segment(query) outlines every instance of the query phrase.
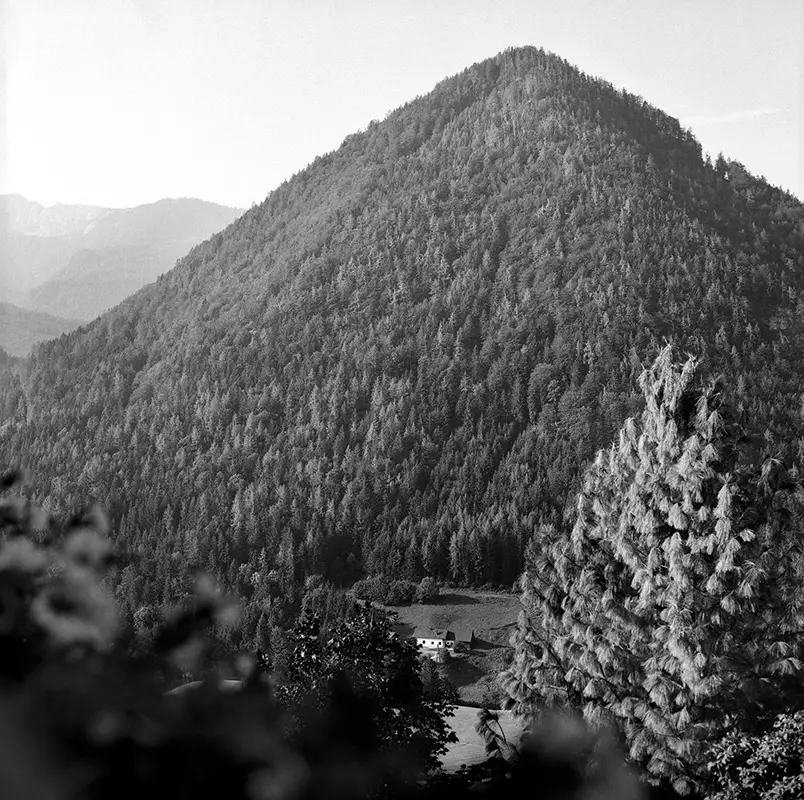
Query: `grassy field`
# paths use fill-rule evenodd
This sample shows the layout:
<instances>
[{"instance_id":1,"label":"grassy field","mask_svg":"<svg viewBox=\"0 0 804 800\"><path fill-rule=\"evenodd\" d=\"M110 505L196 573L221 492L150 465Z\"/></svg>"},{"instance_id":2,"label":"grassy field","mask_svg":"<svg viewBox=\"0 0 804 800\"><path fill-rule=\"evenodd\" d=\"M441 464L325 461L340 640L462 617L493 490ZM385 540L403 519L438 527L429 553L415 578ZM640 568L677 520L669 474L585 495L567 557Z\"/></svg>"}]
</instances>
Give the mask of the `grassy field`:
<instances>
[{"instance_id":1,"label":"grassy field","mask_svg":"<svg viewBox=\"0 0 804 800\"><path fill-rule=\"evenodd\" d=\"M458 742L449 746L449 750L442 760L442 764L445 770L449 772L455 771L463 764L469 765L483 761L486 757L484 743L480 736L476 732L474 727L477 720L477 709L465 706L459 706L454 709L455 714L450 720L450 726L458 737ZM520 728L517 722L509 712L500 712L501 726L507 740L516 743L520 734Z\"/></svg>"},{"instance_id":2,"label":"grassy field","mask_svg":"<svg viewBox=\"0 0 804 800\"><path fill-rule=\"evenodd\" d=\"M458 689L461 702L466 705L498 708L501 697L495 676L506 667L512 657L509 639L521 609L518 595L461 589L445 591L435 603L388 607L398 615L397 631L404 636L410 636L416 628L451 629L471 628L475 633L475 647L470 653L457 653L446 662L447 673Z\"/></svg>"}]
</instances>

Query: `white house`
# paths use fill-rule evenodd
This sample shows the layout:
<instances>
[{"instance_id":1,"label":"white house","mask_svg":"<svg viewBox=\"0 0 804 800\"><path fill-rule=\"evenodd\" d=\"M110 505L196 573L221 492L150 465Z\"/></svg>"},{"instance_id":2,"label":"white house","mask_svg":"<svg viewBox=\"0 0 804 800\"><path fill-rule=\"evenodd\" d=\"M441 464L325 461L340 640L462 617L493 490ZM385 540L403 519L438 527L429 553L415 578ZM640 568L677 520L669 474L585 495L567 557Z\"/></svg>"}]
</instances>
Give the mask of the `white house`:
<instances>
[{"instance_id":1,"label":"white house","mask_svg":"<svg viewBox=\"0 0 804 800\"><path fill-rule=\"evenodd\" d=\"M454 649L456 639L454 631L448 630L434 630L421 628L417 628L414 632L413 636L416 640L417 644L426 649L436 649L445 648L450 650Z\"/></svg>"}]
</instances>

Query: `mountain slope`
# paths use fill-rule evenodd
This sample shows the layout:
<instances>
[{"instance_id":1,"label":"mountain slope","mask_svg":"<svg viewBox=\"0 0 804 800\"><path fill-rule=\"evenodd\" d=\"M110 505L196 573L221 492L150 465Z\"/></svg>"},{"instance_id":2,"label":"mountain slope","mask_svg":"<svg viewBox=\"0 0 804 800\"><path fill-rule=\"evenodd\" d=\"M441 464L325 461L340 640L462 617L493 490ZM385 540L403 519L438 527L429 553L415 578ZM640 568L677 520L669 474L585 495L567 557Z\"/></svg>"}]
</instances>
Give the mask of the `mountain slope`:
<instances>
[{"instance_id":1,"label":"mountain slope","mask_svg":"<svg viewBox=\"0 0 804 800\"><path fill-rule=\"evenodd\" d=\"M178 259L190 249L188 245L179 242L160 245L142 246L131 245L79 250L62 270L39 286L28 292L27 299L31 306L47 313L63 313L81 319L88 319L117 304L172 267Z\"/></svg>"},{"instance_id":2,"label":"mountain slope","mask_svg":"<svg viewBox=\"0 0 804 800\"><path fill-rule=\"evenodd\" d=\"M189 245L202 241L231 222L242 213L241 209L231 208L193 198L168 199L127 209L115 210L101 217L85 231L83 246L89 249L97 249L115 246L149 246L155 243L181 242Z\"/></svg>"},{"instance_id":3,"label":"mountain slope","mask_svg":"<svg viewBox=\"0 0 804 800\"><path fill-rule=\"evenodd\" d=\"M61 318L21 308L5 302L0 302L0 347L12 356L21 357L28 355L34 346L42 342L59 336L78 327L82 323L78 320Z\"/></svg>"},{"instance_id":4,"label":"mountain slope","mask_svg":"<svg viewBox=\"0 0 804 800\"><path fill-rule=\"evenodd\" d=\"M795 452L802 440L800 342L804 333L804 210L798 201L748 174L735 162L706 163L696 140L671 117L539 50L525 47L477 64L347 140L270 194L265 202L192 251L171 271L92 325L41 348L25 379L6 388L2 408L13 409L14 419L0 439L5 454L33 469L39 494L57 511L95 499L111 510L121 548L137 549L144 570L119 575L123 606L165 602L181 592L190 569L208 567L245 597L258 597L273 568L287 586L313 572L346 583L363 570L410 578L428 574L462 583L511 583L520 571L523 548L538 520L559 522L584 463L640 407L635 378L667 336L702 358L706 369L723 372L765 447ZM260 617L256 604L246 615L247 633Z\"/></svg>"}]
</instances>

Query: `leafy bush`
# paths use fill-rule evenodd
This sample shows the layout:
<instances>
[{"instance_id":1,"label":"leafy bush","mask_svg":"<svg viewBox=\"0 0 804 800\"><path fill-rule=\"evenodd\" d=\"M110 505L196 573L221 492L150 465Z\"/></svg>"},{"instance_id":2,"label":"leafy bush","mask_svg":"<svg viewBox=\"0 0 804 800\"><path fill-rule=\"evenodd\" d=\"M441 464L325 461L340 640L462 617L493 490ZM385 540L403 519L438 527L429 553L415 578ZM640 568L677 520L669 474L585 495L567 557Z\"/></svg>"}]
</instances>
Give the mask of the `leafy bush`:
<instances>
[{"instance_id":1,"label":"leafy bush","mask_svg":"<svg viewBox=\"0 0 804 800\"><path fill-rule=\"evenodd\" d=\"M371 602L382 603L386 602L386 598L390 589L390 583L387 578L381 575L375 575L368 578L357 581L352 588L352 594L357 598Z\"/></svg>"},{"instance_id":2,"label":"leafy bush","mask_svg":"<svg viewBox=\"0 0 804 800\"><path fill-rule=\"evenodd\" d=\"M415 602L424 604L434 602L438 597L440 593L440 589L437 581L430 576L422 578L416 589L414 597Z\"/></svg>"},{"instance_id":3,"label":"leafy bush","mask_svg":"<svg viewBox=\"0 0 804 800\"><path fill-rule=\"evenodd\" d=\"M368 578L357 581L352 587L351 592L355 598L371 602L392 605L410 604L417 594L419 587L416 583L407 580L401 579L391 581L383 575L374 575Z\"/></svg>"},{"instance_id":4,"label":"leafy bush","mask_svg":"<svg viewBox=\"0 0 804 800\"><path fill-rule=\"evenodd\" d=\"M708 770L711 777L709 800L798 800L804 796L804 711L791 714L780 714L776 719L771 730L762 735L751 736L734 730L713 747L708 762Z\"/></svg>"},{"instance_id":5,"label":"leafy bush","mask_svg":"<svg viewBox=\"0 0 804 800\"><path fill-rule=\"evenodd\" d=\"M99 510L73 520L60 531L54 530L50 518L22 497L10 495L0 505L0 532L3 536L0 551L0 653L0 682L21 680L32 674L45 657L52 656L75 658L80 655L109 651L117 630L117 613L113 600L99 582L111 558L111 548L105 537L107 523ZM20 481L21 475L9 474L0 481L0 491L6 491Z\"/></svg>"},{"instance_id":6,"label":"leafy bush","mask_svg":"<svg viewBox=\"0 0 804 800\"><path fill-rule=\"evenodd\" d=\"M407 580L394 580L390 586L385 601L389 605L396 605L409 604L413 601L417 588L416 584Z\"/></svg>"}]
</instances>

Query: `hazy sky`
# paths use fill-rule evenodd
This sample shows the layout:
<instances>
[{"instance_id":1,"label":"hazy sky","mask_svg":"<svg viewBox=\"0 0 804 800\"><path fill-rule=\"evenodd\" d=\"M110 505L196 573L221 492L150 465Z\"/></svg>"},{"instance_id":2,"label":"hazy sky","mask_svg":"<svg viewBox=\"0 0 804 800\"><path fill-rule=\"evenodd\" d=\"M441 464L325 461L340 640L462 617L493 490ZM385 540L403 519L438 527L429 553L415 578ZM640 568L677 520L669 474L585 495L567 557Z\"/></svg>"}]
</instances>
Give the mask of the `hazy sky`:
<instances>
[{"instance_id":1,"label":"hazy sky","mask_svg":"<svg viewBox=\"0 0 804 800\"><path fill-rule=\"evenodd\" d=\"M690 126L711 154L721 152L804 198L804 9L801 0L488 0L341 0L0 0L5 83L0 112L0 192L15 191L47 204L58 201L125 207L166 197L194 196L245 208L321 154L337 147L346 136L415 96L428 92L439 80L511 46L534 44L555 52L587 71L638 94Z\"/></svg>"}]
</instances>

